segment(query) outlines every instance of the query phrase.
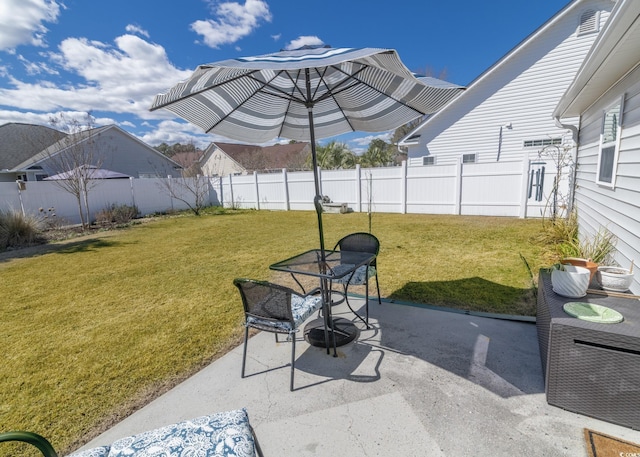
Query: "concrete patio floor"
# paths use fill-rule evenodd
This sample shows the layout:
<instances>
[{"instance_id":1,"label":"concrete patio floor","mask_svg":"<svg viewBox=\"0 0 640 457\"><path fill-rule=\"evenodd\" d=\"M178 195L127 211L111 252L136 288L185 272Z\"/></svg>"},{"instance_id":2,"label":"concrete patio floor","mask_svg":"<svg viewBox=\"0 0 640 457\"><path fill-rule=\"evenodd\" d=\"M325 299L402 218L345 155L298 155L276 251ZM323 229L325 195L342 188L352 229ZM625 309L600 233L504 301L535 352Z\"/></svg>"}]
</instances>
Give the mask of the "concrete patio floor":
<instances>
[{"instance_id":1,"label":"concrete patio floor","mask_svg":"<svg viewBox=\"0 0 640 457\"><path fill-rule=\"evenodd\" d=\"M291 343L275 343L273 335L262 332L250 339L247 360L247 378L241 379L242 346L238 347L87 444L85 448L107 444L119 438L186 419L245 406L265 456L519 456L587 456L582 428L588 428L640 444L640 432L563 410L546 403L535 324L474 316L388 302L379 305L372 299L370 310L372 328L367 330L360 323L361 333L356 341L338 349L338 358L327 355L325 349L309 346L299 334L296 351L295 391L289 392ZM353 316L343 304L334 308L334 315L354 320ZM355 298L351 301L357 306L363 306L364 300Z\"/></svg>"}]
</instances>

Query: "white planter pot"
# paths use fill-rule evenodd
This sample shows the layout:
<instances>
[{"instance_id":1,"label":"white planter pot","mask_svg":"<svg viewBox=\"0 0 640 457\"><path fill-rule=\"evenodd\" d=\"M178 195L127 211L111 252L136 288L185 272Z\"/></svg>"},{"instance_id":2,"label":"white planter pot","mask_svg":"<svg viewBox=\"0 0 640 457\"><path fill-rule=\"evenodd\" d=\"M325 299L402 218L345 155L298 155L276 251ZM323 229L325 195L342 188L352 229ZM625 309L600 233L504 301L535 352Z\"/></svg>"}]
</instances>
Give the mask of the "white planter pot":
<instances>
[{"instance_id":1,"label":"white planter pot","mask_svg":"<svg viewBox=\"0 0 640 457\"><path fill-rule=\"evenodd\" d=\"M633 280L633 274L628 269L611 266L599 266L596 275L596 280L601 287L606 290L620 292L624 292L628 290Z\"/></svg>"},{"instance_id":2,"label":"white planter pot","mask_svg":"<svg viewBox=\"0 0 640 457\"><path fill-rule=\"evenodd\" d=\"M559 295L571 298L578 298L583 297L586 295L590 280L590 272L587 268L568 265L563 265L564 270L553 269L551 273L551 279L553 291Z\"/></svg>"}]
</instances>

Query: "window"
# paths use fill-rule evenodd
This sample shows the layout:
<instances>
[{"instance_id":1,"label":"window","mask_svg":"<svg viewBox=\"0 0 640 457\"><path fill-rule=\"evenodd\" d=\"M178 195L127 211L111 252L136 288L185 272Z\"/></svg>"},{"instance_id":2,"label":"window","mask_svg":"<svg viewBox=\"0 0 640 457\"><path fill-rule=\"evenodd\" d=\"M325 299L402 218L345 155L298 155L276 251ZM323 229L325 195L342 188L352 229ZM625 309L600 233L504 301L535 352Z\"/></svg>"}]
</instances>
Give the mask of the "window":
<instances>
[{"instance_id":1,"label":"window","mask_svg":"<svg viewBox=\"0 0 640 457\"><path fill-rule=\"evenodd\" d=\"M544 138L546 139L525 140L523 144L524 148L535 147L542 147L554 145L562 145L562 138Z\"/></svg>"},{"instance_id":2,"label":"window","mask_svg":"<svg viewBox=\"0 0 640 457\"><path fill-rule=\"evenodd\" d=\"M423 165L435 165L435 156L424 156L423 159Z\"/></svg>"},{"instance_id":3,"label":"window","mask_svg":"<svg viewBox=\"0 0 640 457\"><path fill-rule=\"evenodd\" d=\"M471 154L463 154L462 159L463 164L466 163L475 163L477 158L477 154L473 153Z\"/></svg>"},{"instance_id":4,"label":"window","mask_svg":"<svg viewBox=\"0 0 640 457\"><path fill-rule=\"evenodd\" d=\"M578 36L599 31L599 11L591 10L586 10L581 16L577 34Z\"/></svg>"},{"instance_id":5,"label":"window","mask_svg":"<svg viewBox=\"0 0 640 457\"><path fill-rule=\"evenodd\" d=\"M604 112L598 161L596 183L613 187L615 184L615 174L619 145L619 140L622 123L622 119L623 97L619 102L609 108Z\"/></svg>"}]
</instances>

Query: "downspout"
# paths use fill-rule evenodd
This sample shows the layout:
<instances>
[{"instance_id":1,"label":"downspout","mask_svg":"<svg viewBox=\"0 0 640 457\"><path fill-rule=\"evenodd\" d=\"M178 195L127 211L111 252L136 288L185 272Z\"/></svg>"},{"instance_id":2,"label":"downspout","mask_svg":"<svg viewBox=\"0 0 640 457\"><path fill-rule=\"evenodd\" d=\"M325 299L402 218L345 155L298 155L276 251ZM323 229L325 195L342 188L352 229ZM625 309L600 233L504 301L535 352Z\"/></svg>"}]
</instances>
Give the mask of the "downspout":
<instances>
[{"instance_id":1,"label":"downspout","mask_svg":"<svg viewBox=\"0 0 640 457\"><path fill-rule=\"evenodd\" d=\"M573 174L571 182L571 186L569 203L568 214L570 214L573 210L575 199L576 182L578 162L579 132L579 128L574 125L570 124L563 124L559 116L554 116L555 125L559 128L563 129L567 129L571 131L572 137L575 146L575 156Z\"/></svg>"}]
</instances>

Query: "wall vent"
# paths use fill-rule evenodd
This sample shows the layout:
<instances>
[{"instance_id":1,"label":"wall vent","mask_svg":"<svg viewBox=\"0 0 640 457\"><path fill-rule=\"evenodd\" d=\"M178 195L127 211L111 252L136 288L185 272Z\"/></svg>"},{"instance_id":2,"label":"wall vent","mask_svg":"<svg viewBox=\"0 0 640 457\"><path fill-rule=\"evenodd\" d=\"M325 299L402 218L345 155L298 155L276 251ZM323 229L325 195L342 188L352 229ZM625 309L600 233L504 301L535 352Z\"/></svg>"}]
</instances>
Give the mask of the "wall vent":
<instances>
[{"instance_id":1,"label":"wall vent","mask_svg":"<svg viewBox=\"0 0 640 457\"><path fill-rule=\"evenodd\" d=\"M599 30L599 11L591 10L587 10L580 16L580 22L578 30L578 36L591 33L598 32Z\"/></svg>"},{"instance_id":2,"label":"wall vent","mask_svg":"<svg viewBox=\"0 0 640 457\"><path fill-rule=\"evenodd\" d=\"M428 165L435 165L435 156L423 156L423 165L427 166Z\"/></svg>"}]
</instances>

